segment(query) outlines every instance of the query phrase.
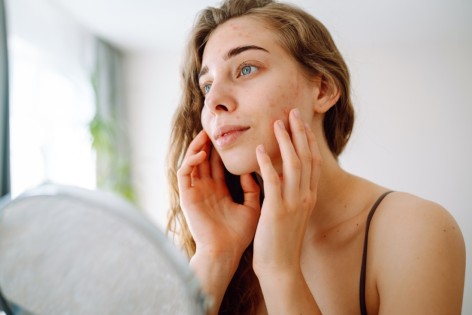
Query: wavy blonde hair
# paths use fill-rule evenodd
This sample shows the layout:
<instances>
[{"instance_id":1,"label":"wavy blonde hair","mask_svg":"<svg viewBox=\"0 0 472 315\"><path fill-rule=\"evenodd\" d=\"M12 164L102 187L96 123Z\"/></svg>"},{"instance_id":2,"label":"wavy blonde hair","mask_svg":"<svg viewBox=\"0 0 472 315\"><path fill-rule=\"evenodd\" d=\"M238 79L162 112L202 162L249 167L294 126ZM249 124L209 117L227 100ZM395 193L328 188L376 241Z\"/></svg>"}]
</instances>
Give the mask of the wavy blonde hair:
<instances>
[{"instance_id":1,"label":"wavy blonde hair","mask_svg":"<svg viewBox=\"0 0 472 315\"><path fill-rule=\"evenodd\" d=\"M193 256L197 247L190 233L179 203L179 195L176 173L193 138L202 130L201 115L204 99L198 84L198 74L201 68L203 51L212 32L221 24L233 18L244 16L251 16L263 22L278 35L279 42L300 64L309 76L321 75L332 87L336 87L340 94L339 100L324 116L323 125L324 135L332 153L336 158L342 152L351 134L354 120L354 112L350 97L350 79L348 69L330 34L323 24L306 12L295 6L268 0L226 0L218 7L209 7L199 13L190 36L182 69L182 94L179 106L175 112L168 156L168 173L171 207L168 219L167 230L178 238L188 257ZM241 259L239 267L227 290L219 314L254 314L260 301L261 294L257 279L252 268L252 246L249 246ZM226 181L235 202L242 202L242 192L238 178L226 171Z\"/></svg>"}]
</instances>

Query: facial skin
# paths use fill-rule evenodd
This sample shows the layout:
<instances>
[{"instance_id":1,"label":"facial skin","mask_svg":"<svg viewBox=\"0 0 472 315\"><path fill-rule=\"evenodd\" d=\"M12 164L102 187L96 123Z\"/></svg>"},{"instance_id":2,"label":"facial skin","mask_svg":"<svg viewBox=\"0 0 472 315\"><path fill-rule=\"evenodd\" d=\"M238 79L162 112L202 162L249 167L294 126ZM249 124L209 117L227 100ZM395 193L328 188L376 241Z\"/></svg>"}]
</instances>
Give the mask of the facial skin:
<instances>
[{"instance_id":1,"label":"facial skin","mask_svg":"<svg viewBox=\"0 0 472 315\"><path fill-rule=\"evenodd\" d=\"M298 108L304 121L311 125L314 114L313 103L316 98L317 88L313 81L309 79L300 66L279 44L275 33L254 17L240 17L228 21L217 28L211 35L204 51L199 81L202 90L206 95L201 117L203 127L222 159L226 167L231 173L239 175L259 171L255 150L259 144L263 144L277 170L281 170L281 161L279 149L274 133L274 122L281 119L288 130L288 114L292 108Z\"/></svg>"}]
</instances>

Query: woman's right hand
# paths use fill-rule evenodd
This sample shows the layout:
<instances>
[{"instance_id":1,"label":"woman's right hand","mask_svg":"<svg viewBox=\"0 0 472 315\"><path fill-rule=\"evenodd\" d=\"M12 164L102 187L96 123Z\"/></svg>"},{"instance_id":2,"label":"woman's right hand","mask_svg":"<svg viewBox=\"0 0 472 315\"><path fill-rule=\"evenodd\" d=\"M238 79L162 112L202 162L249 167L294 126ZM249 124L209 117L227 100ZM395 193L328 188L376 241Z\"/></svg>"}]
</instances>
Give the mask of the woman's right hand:
<instances>
[{"instance_id":1,"label":"woman's right hand","mask_svg":"<svg viewBox=\"0 0 472 315\"><path fill-rule=\"evenodd\" d=\"M187 151L181 166L177 173L180 198L180 204L184 214L191 233L196 243L196 253L205 255L209 257L216 257L233 258L239 261L241 255L253 240L260 214L259 188L250 174L241 175L241 185L244 192L244 204L238 204L233 201L225 182L223 165L220 157L216 150L212 149L210 139L203 129L191 143Z\"/></svg>"}]
</instances>

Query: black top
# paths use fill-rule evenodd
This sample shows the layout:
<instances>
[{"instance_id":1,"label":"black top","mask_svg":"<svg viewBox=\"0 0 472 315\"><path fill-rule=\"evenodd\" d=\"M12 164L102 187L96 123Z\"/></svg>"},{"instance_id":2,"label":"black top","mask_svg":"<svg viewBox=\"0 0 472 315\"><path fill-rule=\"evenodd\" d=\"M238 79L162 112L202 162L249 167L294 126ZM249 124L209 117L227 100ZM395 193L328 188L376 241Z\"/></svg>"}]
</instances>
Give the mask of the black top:
<instances>
[{"instance_id":1,"label":"black top","mask_svg":"<svg viewBox=\"0 0 472 315\"><path fill-rule=\"evenodd\" d=\"M388 194L393 191L388 191L384 193L377 199L369 213L367 218L364 243L361 269L360 278L360 286L359 293L360 305L361 315L367 315L367 311L365 299L366 272L368 241L368 236L370 224L373 216L377 208L381 202Z\"/></svg>"}]
</instances>

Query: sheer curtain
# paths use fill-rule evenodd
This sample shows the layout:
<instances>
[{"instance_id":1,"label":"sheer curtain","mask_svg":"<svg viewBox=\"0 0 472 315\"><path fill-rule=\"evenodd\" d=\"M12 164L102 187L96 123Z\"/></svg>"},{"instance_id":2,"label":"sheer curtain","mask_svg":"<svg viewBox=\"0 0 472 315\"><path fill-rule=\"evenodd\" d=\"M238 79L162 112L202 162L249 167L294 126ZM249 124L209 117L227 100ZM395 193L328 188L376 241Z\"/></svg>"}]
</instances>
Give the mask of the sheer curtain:
<instances>
[{"instance_id":1,"label":"sheer curtain","mask_svg":"<svg viewBox=\"0 0 472 315\"><path fill-rule=\"evenodd\" d=\"M7 43L6 20L5 8L3 0L0 0L0 197L9 194L10 190L10 167L9 132L9 105L8 72L8 58Z\"/></svg>"}]
</instances>

